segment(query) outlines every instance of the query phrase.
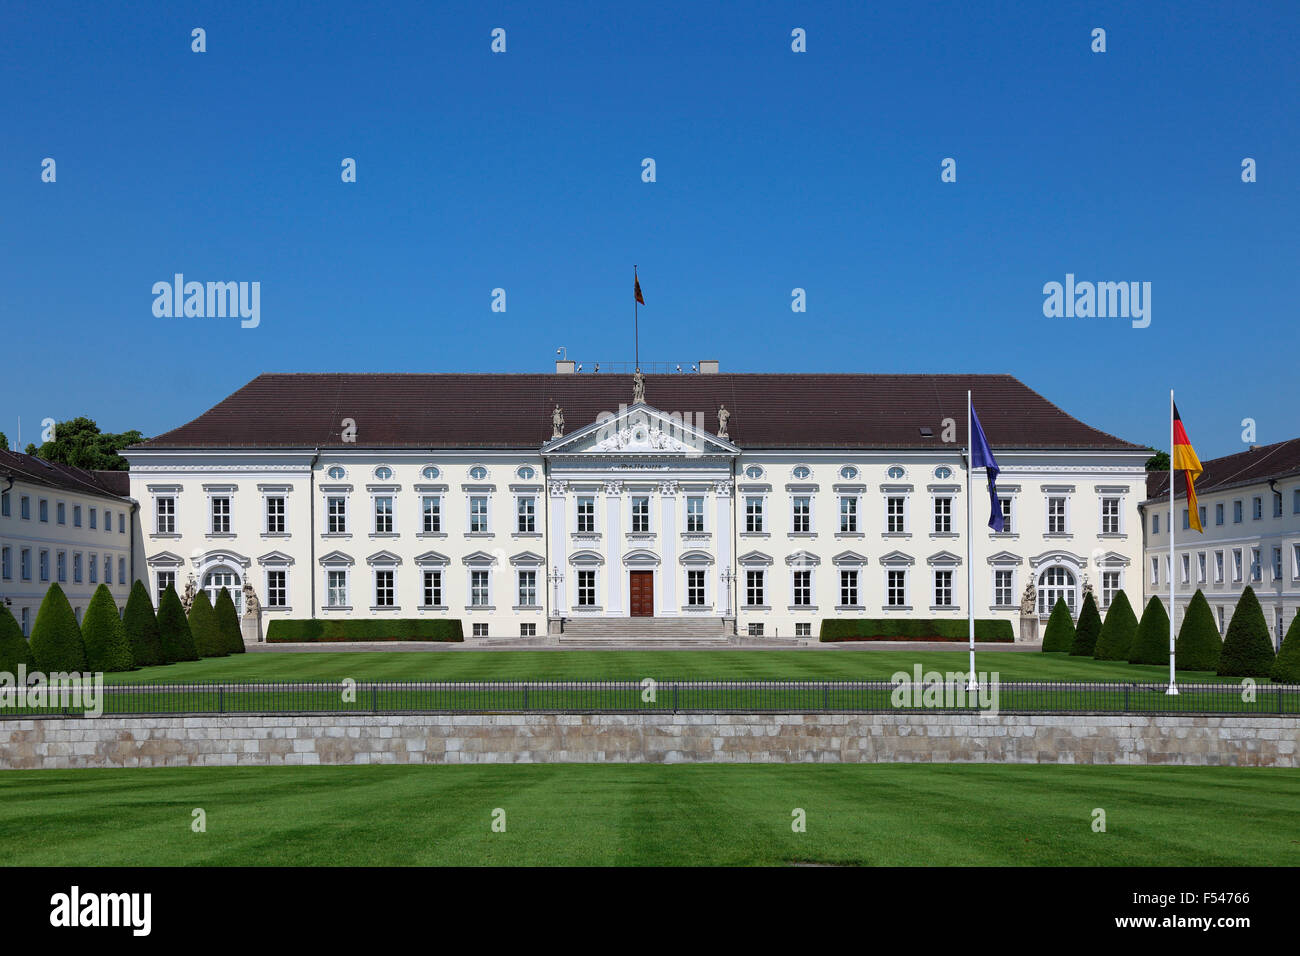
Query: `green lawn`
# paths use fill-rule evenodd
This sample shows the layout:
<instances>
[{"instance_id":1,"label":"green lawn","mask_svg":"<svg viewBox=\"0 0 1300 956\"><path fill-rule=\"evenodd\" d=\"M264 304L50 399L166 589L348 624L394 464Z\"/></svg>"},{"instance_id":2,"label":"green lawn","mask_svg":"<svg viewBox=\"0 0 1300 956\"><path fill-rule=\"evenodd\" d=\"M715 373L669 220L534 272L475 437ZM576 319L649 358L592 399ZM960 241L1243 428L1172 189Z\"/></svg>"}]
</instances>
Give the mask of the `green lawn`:
<instances>
[{"instance_id":1,"label":"green lawn","mask_svg":"<svg viewBox=\"0 0 1300 956\"><path fill-rule=\"evenodd\" d=\"M446 680L667 679L889 679L892 674L920 663L924 670L965 671L968 666L967 651L905 651L889 652L838 650L784 651L746 650L692 651L580 651L294 652L245 654L105 675L109 683L245 680ZM1167 679L1167 666L1105 662L1059 654L976 651L976 670L999 673L1004 681L1068 680L1157 682ZM1179 681L1219 681L1212 672L1185 671L1178 674Z\"/></svg>"},{"instance_id":2,"label":"green lawn","mask_svg":"<svg viewBox=\"0 0 1300 956\"><path fill-rule=\"evenodd\" d=\"M770 766L532 765L463 767L407 766L8 771L0 775L0 865L781 865L797 862L879 865L1299 865L1300 861L1300 772L1273 769L982 765L774 765ZM791 832L792 809L806 810L807 833ZM206 811L207 833L190 832L193 809ZM490 832L493 809L506 810L506 833ZM1094 833L1093 809L1105 809L1107 833Z\"/></svg>"}]
</instances>

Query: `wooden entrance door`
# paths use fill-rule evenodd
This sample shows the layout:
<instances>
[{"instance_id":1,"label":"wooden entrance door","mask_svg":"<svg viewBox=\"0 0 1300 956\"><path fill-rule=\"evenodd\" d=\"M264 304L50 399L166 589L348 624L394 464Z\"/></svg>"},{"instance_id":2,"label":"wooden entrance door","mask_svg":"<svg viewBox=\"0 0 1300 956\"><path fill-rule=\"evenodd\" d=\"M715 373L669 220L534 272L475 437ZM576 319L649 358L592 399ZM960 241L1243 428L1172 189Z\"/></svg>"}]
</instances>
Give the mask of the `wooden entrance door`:
<instances>
[{"instance_id":1,"label":"wooden entrance door","mask_svg":"<svg viewBox=\"0 0 1300 956\"><path fill-rule=\"evenodd\" d=\"M653 571L630 571L630 615L634 617L652 617L654 605Z\"/></svg>"}]
</instances>

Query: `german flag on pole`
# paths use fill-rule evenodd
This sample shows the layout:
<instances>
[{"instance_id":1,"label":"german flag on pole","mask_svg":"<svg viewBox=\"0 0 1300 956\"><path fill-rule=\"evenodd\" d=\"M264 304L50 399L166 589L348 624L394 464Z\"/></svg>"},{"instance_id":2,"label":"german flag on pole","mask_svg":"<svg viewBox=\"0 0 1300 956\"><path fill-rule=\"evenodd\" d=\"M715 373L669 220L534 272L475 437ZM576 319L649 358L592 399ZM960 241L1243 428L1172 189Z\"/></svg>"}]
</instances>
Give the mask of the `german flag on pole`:
<instances>
[{"instance_id":1,"label":"german flag on pole","mask_svg":"<svg viewBox=\"0 0 1300 956\"><path fill-rule=\"evenodd\" d=\"M645 304L641 289L639 285L639 278L634 274L634 297L636 302L640 304Z\"/></svg>"},{"instance_id":2,"label":"german flag on pole","mask_svg":"<svg viewBox=\"0 0 1300 956\"><path fill-rule=\"evenodd\" d=\"M1173 405L1173 449L1171 461L1171 469L1183 471L1187 490L1189 525L1203 534L1203 528L1200 521L1194 482L1202 474L1203 468L1183 426L1176 404Z\"/></svg>"}]
</instances>

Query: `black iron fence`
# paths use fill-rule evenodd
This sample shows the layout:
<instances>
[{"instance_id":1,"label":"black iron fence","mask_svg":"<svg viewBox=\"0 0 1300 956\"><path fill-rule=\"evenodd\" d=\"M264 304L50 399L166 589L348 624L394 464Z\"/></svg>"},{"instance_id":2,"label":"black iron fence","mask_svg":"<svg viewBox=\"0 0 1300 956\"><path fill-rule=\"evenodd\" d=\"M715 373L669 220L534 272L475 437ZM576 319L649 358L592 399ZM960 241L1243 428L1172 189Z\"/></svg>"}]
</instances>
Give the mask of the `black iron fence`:
<instances>
[{"instance_id":1,"label":"black iron fence","mask_svg":"<svg viewBox=\"0 0 1300 956\"><path fill-rule=\"evenodd\" d=\"M656 680L588 681L272 682L220 682L104 685L97 695L49 692L45 698L17 695L13 688L0 697L0 718L30 716L217 714L582 713L887 713L988 712L1036 714L1250 715L1267 716L1300 714L1300 686L1247 682L1178 684L1178 695L1169 695L1165 683L1073 682L986 682L971 691L964 680L901 685L890 681Z\"/></svg>"}]
</instances>

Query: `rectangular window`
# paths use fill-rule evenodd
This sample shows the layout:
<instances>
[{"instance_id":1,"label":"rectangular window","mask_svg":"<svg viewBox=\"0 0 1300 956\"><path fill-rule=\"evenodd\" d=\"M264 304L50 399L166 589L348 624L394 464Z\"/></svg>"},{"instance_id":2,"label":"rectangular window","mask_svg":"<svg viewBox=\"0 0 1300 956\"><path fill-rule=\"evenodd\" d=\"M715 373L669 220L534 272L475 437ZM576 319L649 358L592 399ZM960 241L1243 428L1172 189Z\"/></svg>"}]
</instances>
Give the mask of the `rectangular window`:
<instances>
[{"instance_id":1,"label":"rectangular window","mask_svg":"<svg viewBox=\"0 0 1300 956\"><path fill-rule=\"evenodd\" d=\"M759 607L764 605L764 572L760 570L746 570L746 601L748 607Z\"/></svg>"},{"instance_id":2,"label":"rectangular window","mask_svg":"<svg viewBox=\"0 0 1300 956\"><path fill-rule=\"evenodd\" d=\"M60 525L66 524L66 506L64 502L56 502L56 523Z\"/></svg>"},{"instance_id":3,"label":"rectangular window","mask_svg":"<svg viewBox=\"0 0 1300 956\"><path fill-rule=\"evenodd\" d=\"M394 607L394 571L385 569L375 571L375 607Z\"/></svg>"},{"instance_id":4,"label":"rectangular window","mask_svg":"<svg viewBox=\"0 0 1300 956\"><path fill-rule=\"evenodd\" d=\"M212 497L211 502L211 534L230 534L230 497ZM109 530L109 525L112 517L106 512L106 530Z\"/></svg>"},{"instance_id":5,"label":"rectangular window","mask_svg":"<svg viewBox=\"0 0 1300 956\"><path fill-rule=\"evenodd\" d=\"M536 636L536 623L520 623L520 637L532 637Z\"/></svg>"},{"instance_id":6,"label":"rectangular window","mask_svg":"<svg viewBox=\"0 0 1300 956\"><path fill-rule=\"evenodd\" d=\"M1223 583L1225 569L1224 552L1220 550L1215 552L1214 556L1215 576L1215 583Z\"/></svg>"},{"instance_id":7,"label":"rectangular window","mask_svg":"<svg viewBox=\"0 0 1300 956\"><path fill-rule=\"evenodd\" d=\"M760 623L750 623L747 627L747 635L751 637L760 637L764 636L764 625Z\"/></svg>"},{"instance_id":8,"label":"rectangular window","mask_svg":"<svg viewBox=\"0 0 1300 956\"><path fill-rule=\"evenodd\" d=\"M476 623L472 625L472 636L477 637L489 637L488 623Z\"/></svg>"},{"instance_id":9,"label":"rectangular window","mask_svg":"<svg viewBox=\"0 0 1300 956\"><path fill-rule=\"evenodd\" d=\"M121 534L125 533L125 512L118 512L118 533Z\"/></svg>"},{"instance_id":10,"label":"rectangular window","mask_svg":"<svg viewBox=\"0 0 1300 956\"><path fill-rule=\"evenodd\" d=\"M1003 516L1003 520L1004 524L1002 533L1007 534L1013 533L1012 512L1012 499L1008 498L1000 498L999 500Z\"/></svg>"},{"instance_id":11,"label":"rectangular window","mask_svg":"<svg viewBox=\"0 0 1300 956\"><path fill-rule=\"evenodd\" d=\"M1102 600L1103 608L1109 608L1120 588L1120 573L1117 571L1104 571L1102 574Z\"/></svg>"},{"instance_id":12,"label":"rectangular window","mask_svg":"<svg viewBox=\"0 0 1300 956\"><path fill-rule=\"evenodd\" d=\"M38 511L39 521L42 522L48 523L49 518L48 511L48 501L45 499L39 499L38 506Z\"/></svg>"},{"instance_id":13,"label":"rectangular window","mask_svg":"<svg viewBox=\"0 0 1300 956\"><path fill-rule=\"evenodd\" d=\"M577 532L582 533L595 533L595 498L591 496L580 496L577 500ZM688 499L688 530L696 530L690 527L690 501L700 501L702 510L702 499Z\"/></svg>"},{"instance_id":14,"label":"rectangular window","mask_svg":"<svg viewBox=\"0 0 1300 956\"><path fill-rule=\"evenodd\" d=\"M327 534L345 534L347 530L347 499L342 496L329 496L327 500Z\"/></svg>"},{"instance_id":15,"label":"rectangular window","mask_svg":"<svg viewBox=\"0 0 1300 956\"><path fill-rule=\"evenodd\" d=\"M1207 516L1206 507L1202 505L1198 507L1198 516L1200 525L1203 530L1207 526Z\"/></svg>"},{"instance_id":16,"label":"rectangular window","mask_svg":"<svg viewBox=\"0 0 1300 956\"><path fill-rule=\"evenodd\" d=\"M0 517L11 517L11 497L9 491L0 492Z\"/></svg>"},{"instance_id":17,"label":"rectangular window","mask_svg":"<svg viewBox=\"0 0 1300 956\"><path fill-rule=\"evenodd\" d=\"M1262 506L1262 497L1257 496L1252 499L1252 516L1253 520L1261 520L1263 511Z\"/></svg>"},{"instance_id":18,"label":"rectangular window","mask_svg":"<svg viewBox=\"0 0 1300 956\"><path fill-rule=\"evenodd\" d=\"M1232 553L1233 565L1233 581L1237 583L1241 582L1243 577L1243 568L1242 563L1243 557L1243 553L1241 549L1233 549Z\"/></svg>"},{"instance_id":19,"label":"rectangular window","mask_svg":"<svg viewBox=\"0 0 1300 956\"><path fill-rule=\"evenodd\" d=\"M1216 526L1220 526L1224 524L1225 516L1223 503L1217 503L1215 506L1215 522Z\"/></svg>"},{"instance_id":20,"label":"rectangular window","mask_svg":"<svg viewBox=\"0 0 1300 956\"><path fill-rule=\"evenodd\" d=\"M1217 607L1218 621L1218 627L1220 635L1222 636L1225 628L1225 607L1221 605Z\"/></svg>"},{"instance_id":21,"label":"rectangular window","mask_svg":"<svg viewBox=\"0 0 1300 956\"><path fill-rule=\"evenodd\" d=\"M1188 530L1190 527L1190 522L1189 509L1183 508L1181 514L1181 525L1183 530Z\"/></svg>"},{"instance_id":22,"label":"rectangular window","mask_svg":"<svg viewBox=\"0 0 1300 956\"><path fill-rule=\"evenodd\" d=\"M935 574L935 607L949 607L953 605L952 581L954 573L950 570L937 570Z\"/></svg>"},{"instance_id":23,"label":"rectangular window","mask_svg":"<svg viewBox=\"0 0 1300 956\"><path fill-rule=\"evenodd\" d=\"M596 607L596 572L592 570L579 570L577 576L577 602L579 607Z\"/></svg>"},{"instance_id":24,"label":"rectangular window","mask_svg":"<svg viewBox=\"0 0 1300 956\"><path fill-rule=\"evenodd\" d=\"M39 580L47 583L50 579L50 569L49 554L48 550L41 550L39 553Z\"/></svg>"},{"instance_id":25,"label":"rectangular window","mask_svg":"<svg viewBox=\"0 0 1300 956\"><path fill-rule=\"evenodd\" d=\"M887 532L891 534L900 534L905 532L905 517L904 508L905 499L901 497L888 497L887 502Z\"/></svg>"},{"instance_id":26,"label":"rectangular window","mask_svg":"<svg viewBox=\"0 0 1300 956\"><path fill-rule=\"evenodd\" d=\"M171 497L161 497L156 500L155 528L157 534L175 534L175 499ZM91 509L91 528L95 527L95 511Z\"/></svg>"},{"instance_id":27,"label":"rectangular window","mask_svg":"<svg viewBox=\"0 0 1300 956\"><path fill-rule=\"evenodd\" d=\"M83 555L79 552L74 552L73 557L73 579L74 583L82 583L83 577Z\"/></svg>"},{"instance_id":28,"label":"rectangular window","mask_svg":"<svg viewBox=\"0 0 1300 956\"><path fill-rule=\"evenodd\" d=\"M811 499L807 496L794 496L792 500L792 533L809 533L811 529L810 513L811 509Z\"/></svg>"},{"instance_id":29,"label":"rectangular window","mask_svg":"<svg viewBox=\"0 0 1300 956\"><path fill-rule=\"evenodd\" d=\"M266 497L266 530L268 534L284 534L286 529L286 505L285 498L281 496Z\"/></svg>"},{"instance_id":30,"label":"rectangular window","mask_svg":"<svg viewBox=\"0 0 1300 956\"><path fill-rule=\"evenodd\" d=\"M1281 546L1272 548L1273 568L1273 581L1279 581L1283 579L1283 554Z\"/></svg>"},{"instance_id":31,"label":"rectangular window","mask_svg":"<svg viewBox=\"0 0 1300 956\"><path fill-rule=\"evenodd\" d=\"M98 555L95 553L90 553L88 557L88 574L89 582L93 584L98 583L99 578L98 576L99 572Z\"/></svg>"},{"instance_id":32,"label":"rectangular window","mask_svg":"<svg viewBox=\"0 0 1300 956\"><path fill-rule=\"evenodd\" d=\"M1198 552L1197 557L1197 583L1202 584L1206 583L1207 575L1207 554L1204 552Z\"/></svg>"},{"instance_id":33,"label":"rectangular window","mask_svg":"<svg viewBox=\"0 0 1300 956\"><path fill-rule=\"evenodd\" d=\"M287 572L283 570L269 570L267 574L267 607L287 607Z\"/></svg>"},{"instance_id":34,"label":"rectangular window","mask_svg":"<svg viewBox=\"0 0 1300 956\"><path fill-rule=\"evenodd\" d=\"M484 496L471 496L470 501L470 523L469 527L470 533L488 533L488 498Z\"/></svg>"},{"instance_id":35,"label":"rectangular window","mask_svg":"<svg viewBox=\"0 0 1300 956\"><path fill-rule=\"evenodd\" d=\"M97 509L93 507L89 509L89 529L97 529L97 517L98 513ZM26 513L23 517L27 517Z\"/></svg>"},{"instance_id":36,"label":"rectangular window","mask_svg":"<svg viewBox=\"0 0 1300 956\"><path fill-rule=\"evenodd\" d=\"M686 532L703 533L705 529L704 516L704 498L699 496L691 496L686 499Z\"/></svg>"},{"instance_id":37,"label":"rectangular window","mask_svg":"<svg viewBox=\"0 0 1300 956\"><path fill-rule=\"evenodd\" d=\"M1188 584L1190 580L1190 554L1182 554L1180 563L1181 567L1181 574L1180 579L1182 584Z\"/></svg>"},{"instance_id":38,"label":"rectangular window","mask_svg":"<svg viewBox=\"0 0 1300 956\"><path fill-rule=\"evenodd\" d=\"M1115 535L1120 533L1120 499L1116 497L1102 498L1102 510L1101 517L1102 533Z\"/></svg>"},{"instance_id":39,"label":"rectangular window","mask_svg":"<svg viewBox=\"0 0 1300 956\"><path fill-rule=\"evenodd\" d=\"M159 597L169 587L175 588L175 571L159 571L156 576L157 584L157 593ZM95 565L94 556L91 556L90 566L92 573L92 582L94 579L94 569Z\"/></svg>"},{"instance_id":40,"label":"rectangular window","mask_svg":"<svg viewBox=\"0 0 1300 956\"><path fill-rule=\"evenodd\" d=\"M891 569L887 571L887 606L892 607L906 607L906 571Z\"/></svg>"},{"instance_id":41,"label":"rectangular window","mask_svg":"<svg viewBox=\"0 0 1300 956\"><path fill-rule=\"evenodd\" d=\"M1283 513L1283 503L1282 494L1279 492L1275 492L1274 497L1273 517L1281 517Z\"/></svg>"},{"instance_id":42,"label":"rectangular window","mask_svg":"<svg viewBox=\"0 0 1300 956\"><path fill-rule=\"evenodd\" d=\"M82 527L82 505L74 505L73 510L73 527Z\"/></svg>"},{"instance_id":43,"label":"rectangular window","mask_svg":"<svg viewBox=\"0 0 1300 956\"><path fill-rule=\"evenodd\" d=\"M1298 488L1293 491L1293 514L1300 514L1300 488Z\"/></svg>"},{"instance_id":44,"label":"rectangular window","mask_svg":"<svg viewBox=\"0 0 1300 956\"><path fill-rule=\"evenodd\" d=\"M534 533L536 529L536 499L532 497L522 497L517 500L517 533Z\"/></svg>"},{"instance_id":45,"label":"rectangular window","mask_svg":"<svg viewBox=\"0 0 1300 956\"><path fill-rule=\"evenodd\" d=\"M1158 512L1152 514L1152 534L1159 534L1160 522L1160 516Z\"/></svg>"},{"instance_id":46,"label":"rectangular window","mask_svg":"<svg viewBox=\"0 0 1300 956\"><path fill-rule=\"evenodd\" d=\"M438 607L443 606L442 586L442 572L438 570L423 570L423 607Z\"/></svg>"},{"instance_id":47,"label":"rectangular window","mask_svg":"<svg viewBox=\"0 0 1300 956\"><path fill-rule=\"evenodd\" d=\"M20 497L20 515L22 519L30 520L31 515L30 500L28 496L24 495ZM91 526L94 527L93 520Z\"/></svg>"},{"instance_id":48,"label":"rectangular window","mask_svg":"<svg viewBox=\"0 0 1300 956\"><path fill-rule=\"evenodd\" d=\"M802 636L806 637L811 636L811 623L805 622L797 622L795 625L795 636Z\"/></svg>"},{"instance_id":49,"label":"rectangular window","mask_svg":"<svg viewBox=\"0 0 1300 956\"><path fill-rule=\"evenodd\" d=\"M1251 578L1252 582L1258 582L1262 580L1262 570L1261 549L1257 547L1251 549Z\"/></svg>"},{"instance_id":50,"label":"rectangular window","mask_svg":"<svg viewBox=\"0 0 1300 956\"><path fill-rule=\"evenodd\" d=\"M1158 557L1151 557L1151 584L1154 586L1158 586L1159 582L1159 561Z\"/></svg>"},{"instance_id":51,"label":"rectangular window","mask_svg":"<svg viewBox=\"0 0 1300 956\"><path fill-rule=\"evenodd\" d=\"M331 607L347 607L347 572L343 570L328 570L327 575L327 604Z\"/></svg>"},{"instance_id":52,"label":"rectangular window","mask_svg":"<svg viewBox=\"0 0 1300 956\"><path fill-rule=\"evenodd\" d=\"M634 496L631 500L631 529L633 533L648 533L650 529L650 504L648 496Z\"/></svg>"},{"instance_id":53,"label":"rectangular window","mask_svg":"<svg viewBox=\"0 0 1300 956\"><path fill-rule=\"evenodd\" d=\"M1293 544L1293 578L1300 579L1300 543Z\"/></svg>"},{"instance_id":54,"label":"rectangular window","mask_svg":"<svg viewBox=\"0 0 1300 956\"><path fill-rule=\"evenodd\" d=\"M427 495L422 498L422 533L429 534L441 533L441 502L438 496Z\"/></svg>"},{"instance_id":55,"label":"rectangular window","mask_svg":"<svg viewBox=\"0 0 1300 956\"><path fill-rule=\"evenodd\" d=\"M760 533L764 532L763 509L763 498L759 496L747 496L745 500L745 509L746 521L745 530L749 533Z\"/></svg>"},{"instance_id":56,"label":"rectangular window","mask_svg":"<svg viewBox=\"0 0 1300 956\"><path fill-rule=\"evenodd\" d=\"M859 606L858 583L858 570L842 569L840 573L840 606Z\"/></svg>"},{"instance_id":57,"label":"rectangular window","mask_svg":"<svg viewBox=\"0 0 1300 956\"><path fill-rule=\"evenodd\" d=\"M127 572L126 559L122 557L118 557L118 585L125 585L127 582Z\"/></svg>"},{"instance_id":58,"label":"rectangular window","mask_svg":"<svg viewBox=\"0 0 1300 956\"><path fill-rule=\"evenodd\" d=\"M996 569L994 573L994 605L1002 607L1013 606L1012 570L1007 569Z\"/></svg>"},{"instance_id":59,"label":"rectangular window","mask_svg":"<svg viewBox=\"0 0 1300 956\"><path fill-rule=\"evenodd\" d=\"M374 534L393 534L393 498L389 496L374 497Z\"/></svg>"},{"instance_id":60,"label":"rectangular window","mask_svg":"<svg viewBox=\"0 0 1300 956\"><path fill-rule=\"evenodd\" d=\"M687 605L693 607L705 607L705 571L692 569L687 571Z\"/></svg>"},{"instance_id":61,"label":"rectangular window","mask_svg":"<svg viewBox=\"0 0 1300 956\"><path fill-rule=\"evenodd\" d=\"M948 497L939 497L934 499L934 533L951 533L952 527L952 499Z\"/></svg>"},{"instance_id":62,"label":"rectangular window","mask_svg":"<svg viewBox=\"0 0 1300 956\"><path fill-rule=\"evenodd\" d=\"M485 570L472 570L471 575L471 606L484 607L489 606L489 572Z\"/></svg>"},{"instance_id":63,"label":"rectangular window","mask_svg":"<svg viewBox=\"0 0 1300 956\"><path fill-rule=\"evenodd\" d=\"M811 570L797 570L793 572L793 605L801 607L808 607L812 606L811 593Z\"/></svg>"},{"instance_id":64,"label":"rectangular window","mask_svg":"<svg viewBox=\"0 0 1300 956\"><path fill-rule=\"evenodd\" d=\"M858 533L858 510L859 500L857 496L841 496L840 501L840 533Z\"/></svg>"},{"instance_id":65,"label":"rectangular window","mask_svg":"<svg viewBox=\"0 0 1300 956\"><path fill-rule=\"evenodd\" d=\"M1234 523L1241 523L1243 519L1243 502L1240 500L1233 501Z\"/></svg>"},{"instance_id":66,"label":"rectangular window","mask_svg":"<svg viewBox=\"0 0 1300 956\"><path fill-rule=\"evenodd\" d=\"M1066 499L1062 497L1050 497L1048 501L1048 534L1066 534Z\"/></svg>"},{"instance_id":67,"label":"rectangular window","mask_svg":"<svg viewBox=\"0 0 1300 956\"><path fill-rule=\"evenodd\" d=\"M29 637L31 632L30 608L24 606L21 610L21 627L24 637Z\"/></svg>"},{"instance_id":68,"label":"rectangular window","mask_svg":"<svg viewBox=\"0 0 1300 956\"><path fill-rule=\"evenodd\" d=\"M518 602L520 606L530 607L538 605L537 594L537 572L533 570L520 570L518 574Z\"/></svg>"},{"instance_id":69,"label":"rectangular window","mask_svg":"<svg viewBox=\"0 0 1300 956\"><path fill-rule=\"evenodd\" d=\"M7 580L12 580L12 549L8 546L4 546L0 551L0 579Z\"/></svg>"}]
</instances>

